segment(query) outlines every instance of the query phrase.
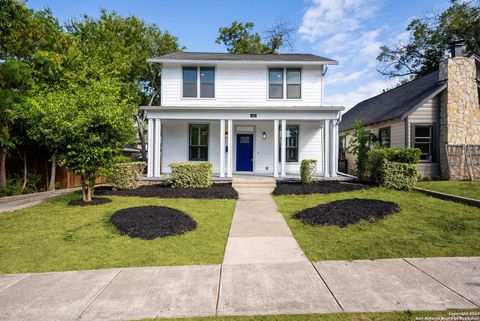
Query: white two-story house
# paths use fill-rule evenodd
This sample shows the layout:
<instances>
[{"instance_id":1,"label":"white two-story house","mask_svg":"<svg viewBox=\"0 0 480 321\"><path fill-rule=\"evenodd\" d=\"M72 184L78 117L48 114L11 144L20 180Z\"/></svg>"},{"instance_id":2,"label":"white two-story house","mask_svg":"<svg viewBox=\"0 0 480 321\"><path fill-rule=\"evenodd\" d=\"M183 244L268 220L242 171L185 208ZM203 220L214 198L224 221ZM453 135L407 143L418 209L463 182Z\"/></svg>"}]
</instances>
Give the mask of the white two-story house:
<instances>
[{"instance_id":1,"label":"white two-story house","mask_svg":"<svg viewBox=\"0 0 480 321\"><path fill-rule=\"evenodd\" d=\"M338 141L338 127L343 107L323 106L323 80L327 65L336 65L337 61L310 54L279 54L267 55L180 52L149 59L149 62L161 64L161 105L145 107L148 120L148 178L160 178L162 174L170 172L169 164L174 162L195 161L212 163L214 176L221 177L231 177L236 174L268 175L281 178L299 175L301 160L306 159L317 159L317 175L327 177L337 177Z\"/></svg>"}]
</instances>

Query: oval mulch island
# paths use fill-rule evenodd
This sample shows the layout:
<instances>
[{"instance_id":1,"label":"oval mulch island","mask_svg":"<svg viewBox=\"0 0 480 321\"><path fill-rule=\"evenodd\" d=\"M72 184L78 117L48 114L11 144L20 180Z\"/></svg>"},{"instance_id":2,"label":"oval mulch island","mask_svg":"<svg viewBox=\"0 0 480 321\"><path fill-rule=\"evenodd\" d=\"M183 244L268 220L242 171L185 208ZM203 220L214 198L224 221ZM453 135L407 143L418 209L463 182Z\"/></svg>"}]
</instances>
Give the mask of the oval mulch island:
<instances>
[{"instance_id":1,"label":"oval mulch island","mask_svg":"<svg viewBox=\"0 0 480 321\"><path fill-rule=\"evenodd\" d=\"M150 240L159 237L179 235L192 230L196 229L197 225L196 221L186 214L176 209L162 206L142 206L123 209L116 212L112 215L111 220L112 224L115 225L122 235L127 235L133 238L141 238L146 240Z\"/></svg>"},{"instance_id":2,"label":"oval mulch island","mask_svg":"<svg viewBox=\"0 0 480 321\"><path fill-rule=\"evenodd\" d=\"M91 201L89 202L85 202L81 199L76 199L69 202L68 205L73 206L82 206L99 205L108 203L112 202L112 200L108 198L98 197L93 197Z\"/></svg>"},{"instance_id":3,"label":"oval mulch island","mask_svg":"<svg viewBox=\"0 0 480 321\"><path fill-rule=\"evenodd\" d=\"M370 199L364 199L355 198L351 199L339 200L311 208L308 208L296 213L293 217L301 221L306 224L315 225L324 225L344 227L351 224L354 224L362 220L365 220L372 223L384 218L386 216L400 211L399 205L393 202Z\"/></svg>"}]
</instances>

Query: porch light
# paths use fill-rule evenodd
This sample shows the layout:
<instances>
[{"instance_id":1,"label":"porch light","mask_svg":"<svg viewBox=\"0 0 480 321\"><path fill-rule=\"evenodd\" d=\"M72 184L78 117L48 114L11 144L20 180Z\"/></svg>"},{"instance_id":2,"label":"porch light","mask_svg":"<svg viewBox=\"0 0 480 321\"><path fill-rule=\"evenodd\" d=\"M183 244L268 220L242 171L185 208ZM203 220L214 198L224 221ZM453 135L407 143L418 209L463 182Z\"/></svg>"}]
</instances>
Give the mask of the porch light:
<instances>
[{"instance_id":1,"label":"porch light","mask_svg":"<svg viewBox=\"0 0 480 321\"><path fill-rule=\"evenodd\" d=\"M225 138L228 138L228 133L229 132L225 131Z\"/></svg>"},{"instance_id":2,"label":"porch light","mask_svg":"<svg viewBox=\"0 0 480 321\"><path fill-rule=\"evenodd\" d=\"M262 135L263 139L266 139L266 132L263 132Z\"/></svg>"}]
</instances>

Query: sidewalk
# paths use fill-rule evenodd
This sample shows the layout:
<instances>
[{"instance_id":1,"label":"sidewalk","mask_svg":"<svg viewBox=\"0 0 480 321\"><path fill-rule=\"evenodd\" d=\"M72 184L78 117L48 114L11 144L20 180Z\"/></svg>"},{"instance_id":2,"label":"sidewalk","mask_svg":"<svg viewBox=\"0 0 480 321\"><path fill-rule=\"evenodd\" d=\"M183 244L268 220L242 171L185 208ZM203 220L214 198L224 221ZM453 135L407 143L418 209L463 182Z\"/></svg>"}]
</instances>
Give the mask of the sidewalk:
<instances>
[{"instance_id":1,"label":"sidewalk","mask_svg":"<svg viewBox=\"0 0 480 321\"><path fill-rule=\"evenodd\" d=\"M20 195L16 196L12 196L0 198L0 213L5 212L13 211L22 209L36 205L46 200L62 195L68 194L81 189L82 188L70 188L68 189L61 189L53 191L49 191L36 193Z\"/></svg>"},{"instance_id":2,"label":"sidewalk","mask_svg":"<svg viewBox=\"0 0 480 321\"><path fill-rule=\"evenodd\" d=\"M368 261L323 261L315 263L309 262L295 240L269 194L273 187L269 182L254 184L241 182L234 184L240 195L233 219L223 265L134 268L10 275L0 276L0 320L134 320L157 317L191 317L198 316L312 313L349 312L375 312L399 310L440 310L452 308L480 308L480 257L461 258L395 259Z\"/></svg>"}]
</instances>

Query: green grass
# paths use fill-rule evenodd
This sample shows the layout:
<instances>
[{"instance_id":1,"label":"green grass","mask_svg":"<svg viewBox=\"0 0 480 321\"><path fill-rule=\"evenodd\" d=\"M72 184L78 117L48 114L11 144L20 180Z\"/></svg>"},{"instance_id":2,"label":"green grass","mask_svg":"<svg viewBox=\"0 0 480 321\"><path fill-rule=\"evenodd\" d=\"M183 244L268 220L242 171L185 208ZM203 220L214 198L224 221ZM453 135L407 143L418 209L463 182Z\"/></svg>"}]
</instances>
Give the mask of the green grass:
<instances>
[{"instance_id":1,"label":"green grass","mask_svg":"<svg viewBox=\"0 0 480 321\"><path fill-rule=\"evenodd\" d=\"M299 196L290 195L274 197L279 210L283 214L295 237L309 259L313 261L329 260L377 259L407 257L466 256L480 256L480 209L478 208L438 199L415 192L406 192L387 190L379 188L344 193L303 195ZM365 221L343 228L306 225L292 218L293 214L300 210L339 199L354 198L354 197L392 201L399 204L401 211L374 223L369 223Z\"/></svg>"},{"instance_id":2,"label":"green grass","mask_svg":"<svg viewBox=\"0 0 480 321\"><path fill-rule=\"evenodd\" d=\"M480 182L464 181L423 181L416 184L417 187L445 193L475 199L480 200Z\"/></svg>"},{"instance_id":3,"label":"green grass","mask_svg":"<svg viewBox=\"0 0 480 321\"><path fill-rule=\"evenodd\" d=\"M103 205L84 207L67 206L68 201L80 196L76 194L57 198L27 209L9 213L0 213L0 274L13 273L55 271L124 267L171 265L222 264L229 229L235 205L235 200L164 199L109 196L114 202ZM119 234L114 226L109 223L110 216L119 209L145 205L160 205L172 207L183 211L193 217L198 223L197 229L183 235L149 240L133 239Z\"/></svg>"},{"instance_id":4,"label":"green grass","mask_svg":"<svg viewBox=\"0 0 480 321\"><path fill-rule=\"evenodd\" d=\"M253 316L212 317L187 318L165 319L161 318L155 319L145 319L151 321L155 320L160 321L408 321L427 320L432 317L453 317L455 313L470 313L471 318L480 317L480 309L466 309L464 310L428 311L409 311L397 312L375 313L343 313L321 314L297 315L275 315Z\"/></svg>"}]
</instances>

